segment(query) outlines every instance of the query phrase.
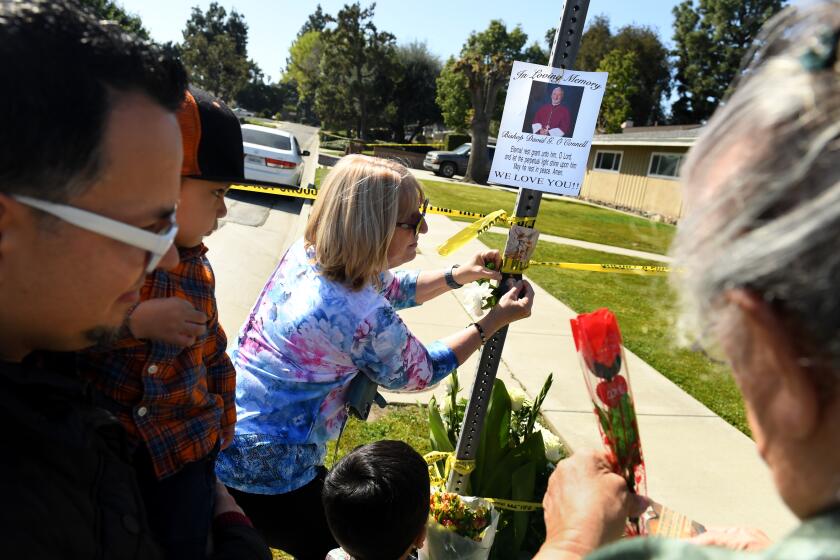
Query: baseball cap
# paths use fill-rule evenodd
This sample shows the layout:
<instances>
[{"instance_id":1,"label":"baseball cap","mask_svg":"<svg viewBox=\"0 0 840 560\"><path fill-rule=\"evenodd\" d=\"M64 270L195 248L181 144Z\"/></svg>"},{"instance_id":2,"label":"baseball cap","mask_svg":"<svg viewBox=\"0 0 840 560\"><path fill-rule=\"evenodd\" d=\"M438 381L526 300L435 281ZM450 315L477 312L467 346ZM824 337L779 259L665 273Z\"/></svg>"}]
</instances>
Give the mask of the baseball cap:
<instances>
[{"instance_id":1,"label":"baseball cap","mask_svg":"<svg viewBox=\"0 0 840 560\"><path fill-rule=\"evenodd\" d=\"M233 112L219 99L204 90L191 86L185 95L185 99L177 114L177 118L180 126L184 151L181 175L200 179L236 183L245 182L243 142L240 124Z\"/></svg>"}]
</instances>

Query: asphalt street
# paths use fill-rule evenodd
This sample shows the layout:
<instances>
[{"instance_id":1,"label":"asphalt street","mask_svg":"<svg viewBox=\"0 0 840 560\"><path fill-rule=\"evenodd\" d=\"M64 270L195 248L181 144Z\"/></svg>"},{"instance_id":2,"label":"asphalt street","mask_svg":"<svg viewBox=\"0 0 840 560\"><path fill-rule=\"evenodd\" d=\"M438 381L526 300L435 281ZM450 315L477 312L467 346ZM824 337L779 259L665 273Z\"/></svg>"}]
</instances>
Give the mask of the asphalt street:
<instances>
[{"instance_id":1,"label":"asphalt street","mask_svg":"<svg viewBox=\"0 0 840 560\"><path fill-rule=\"evenodd\" d=\"M303 200L253 192L231 190L227 196L228 216L220 221L220 229L227 223L234 223L254 227L260 227L265 223L271 209L277 209L289 214L297 215ZM295 135L302 149L311 151L310 156L306 157L302 185L308 185L314 182L315 169L317 168L317 136L318 128L294 123L270 121L266 120L266 127L272 124Z\"/></svg>"}]
</instances>

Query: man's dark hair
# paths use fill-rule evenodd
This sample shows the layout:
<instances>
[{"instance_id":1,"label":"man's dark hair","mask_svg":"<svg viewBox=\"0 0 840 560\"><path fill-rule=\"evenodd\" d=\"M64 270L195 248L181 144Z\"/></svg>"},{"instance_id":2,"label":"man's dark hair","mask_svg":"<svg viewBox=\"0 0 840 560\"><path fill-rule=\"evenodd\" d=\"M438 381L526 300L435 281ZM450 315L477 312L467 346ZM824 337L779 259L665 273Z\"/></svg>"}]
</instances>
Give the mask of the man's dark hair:
<instances>
[{"instance_id":1,"label":"man's dark hair","mask_svg":"<svg viewBox=\"0 0 840 560\"><path fill-rule=\"evenodd\" d=\"M186 85L186 73L180 62L162 53L155 45L141 40L111 22L100 22L72 1L4 2L0 2L0 144L0 193L19 194L60 202L84 191L97 178L103 163L102 142L112 107L119 94L134 92L144 94L164 108L174 112L182 102Z\"/></svg>"},{"instance_id":2,"label":"man's dark hair","mask_svg":"<svg viewBox=\"0 0 840 560\"><path fill-rule=\"evenodd\" d=\"M327 476L323 488L322 499L328 524L335 539L355 560L396 560L404 554L422 531L428 517L430 494L430 482L428 468L423 458L405 442L384 440L357 448L336 464Z\"/></svg>"}]
</instances>

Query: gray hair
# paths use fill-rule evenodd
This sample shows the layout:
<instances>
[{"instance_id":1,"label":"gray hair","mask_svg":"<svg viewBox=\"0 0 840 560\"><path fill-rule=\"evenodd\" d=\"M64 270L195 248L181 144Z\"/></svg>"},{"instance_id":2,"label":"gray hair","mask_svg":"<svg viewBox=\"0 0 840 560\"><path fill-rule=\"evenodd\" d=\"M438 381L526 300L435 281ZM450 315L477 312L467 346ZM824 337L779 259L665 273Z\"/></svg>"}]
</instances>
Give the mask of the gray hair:
<instances>
[{"instance_id":1,"label":"gray hair","mask_svg":"<svg viewBox=\"0 0 840 560\"><path fill-rule=\"evenodd\" d=\"M802 357L840 372L840 64L837 57L837 43L840 32L840 2L834 0L785 9L764 26L733 85L732 92L711 119L689 154L682 172L687 215L681 220L672 250L678 272L671 277L682 301L681 332L708 344L712 334L727 336L722 328L729 324L725 306L719 304L724 290L743 287L761 296L775 308L788 326Z\"/></svg>"}]
</instances>

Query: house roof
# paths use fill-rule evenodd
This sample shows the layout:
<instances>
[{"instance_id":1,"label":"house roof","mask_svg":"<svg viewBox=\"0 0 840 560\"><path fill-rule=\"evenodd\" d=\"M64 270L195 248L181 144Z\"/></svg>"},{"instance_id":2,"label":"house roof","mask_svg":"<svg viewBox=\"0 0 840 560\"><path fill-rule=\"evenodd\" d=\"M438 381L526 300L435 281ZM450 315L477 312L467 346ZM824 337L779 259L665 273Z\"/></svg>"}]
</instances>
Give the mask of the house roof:
<instances>
[{"instance_id":1,"label":"house roof","mask_svg":"<svg viewBox=\"0 0 840 560\"><path fill-rule=\"evenodd\" d=\"M668 127L660 127L664 130L657 130L658 127L639 127L639 130L627 129L622 133L614 134L594 134L592 145L617 145L656 146L671 146L688 147L692 146L702 129L701 125L694 128L672 129Z\"/></svg>"}]
</instances>

